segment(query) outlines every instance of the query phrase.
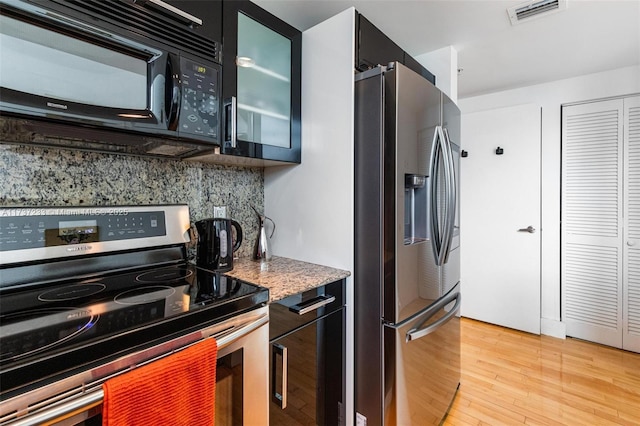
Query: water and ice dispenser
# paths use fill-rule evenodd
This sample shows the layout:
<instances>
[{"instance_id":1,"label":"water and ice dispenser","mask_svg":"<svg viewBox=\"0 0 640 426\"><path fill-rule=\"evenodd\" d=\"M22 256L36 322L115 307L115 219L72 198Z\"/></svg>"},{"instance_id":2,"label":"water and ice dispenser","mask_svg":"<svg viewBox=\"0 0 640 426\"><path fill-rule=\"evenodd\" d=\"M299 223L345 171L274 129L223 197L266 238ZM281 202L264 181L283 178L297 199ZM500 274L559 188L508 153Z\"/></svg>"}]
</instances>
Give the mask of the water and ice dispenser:
<instances>
[{"instance_id":1,"label":"water and ice dispenser","mask_svg":"<svg viewBox=\"0 0 640 426\"><path fill-rule=\"evenodd\" d=\"M427 176L415 174L405 174L404 207L404 244L408 245L426 241L428 238L428 203Z\"/></svg>"}]
</instances>

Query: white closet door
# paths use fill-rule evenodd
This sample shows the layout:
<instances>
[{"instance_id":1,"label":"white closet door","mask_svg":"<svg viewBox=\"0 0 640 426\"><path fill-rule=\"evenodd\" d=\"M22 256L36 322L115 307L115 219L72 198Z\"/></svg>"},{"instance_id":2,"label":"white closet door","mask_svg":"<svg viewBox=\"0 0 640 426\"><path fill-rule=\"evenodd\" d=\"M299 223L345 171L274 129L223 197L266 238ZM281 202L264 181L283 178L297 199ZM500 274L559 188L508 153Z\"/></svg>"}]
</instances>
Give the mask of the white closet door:
<instances>
[{"instance_id":1,"label":"white closet door","mask_svg":"<svg viewBox=\"0 0 640 426\"><path fill-rule=\"evenodd\" d=\"M623 244L625 272L624 277L623 296L624 304L623 348L629 350L640 352L640 96L624 99L624 119L625 127L624 131L625 147L625 195L624 212L626 233Z\"/></svg>"},{"instance_id":2,"label":"white closet door","mask_svg":"<svg viewBox=\"0 0 640 426\"><path fill-rule=\"evenodd\" d=\"M623 177L622 173L623 151L623 100L607 101L562 107L563 128L562 145L563 164L562 179L562 314L568 335L618 347L622 346L622 298L623 256L622 243L623 221Z\"/></svg>"}]
</instances>

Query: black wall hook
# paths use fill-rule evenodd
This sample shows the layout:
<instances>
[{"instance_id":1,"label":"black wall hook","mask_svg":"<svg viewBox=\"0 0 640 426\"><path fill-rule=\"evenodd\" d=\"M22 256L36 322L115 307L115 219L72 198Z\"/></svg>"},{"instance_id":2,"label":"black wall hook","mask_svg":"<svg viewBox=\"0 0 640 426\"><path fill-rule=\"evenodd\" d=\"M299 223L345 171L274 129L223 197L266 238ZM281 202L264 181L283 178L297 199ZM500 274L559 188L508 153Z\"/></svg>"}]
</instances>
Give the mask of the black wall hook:
<instances>
[{"instance_id":1,"label":"black wall hook","mask_svg":"<svg viewBox=\"0 0 640 426\"><path fill-rule=\"evenodd\" d=\"M461 153L461 157L464 157L462 158L468 157L468 152L464 150L462 150Z\"/></svg>"},{"instance_id":2,"label":"black wall hook","mask_svg":"<svg viewBox=\"0 0 640 426\"><path fill-rule=\"evenodd\" d=\"M502 148L498 146L495 152L497 156L498 155L502 155L504 152L503 148Z\"/></svg>"}]
</instances>

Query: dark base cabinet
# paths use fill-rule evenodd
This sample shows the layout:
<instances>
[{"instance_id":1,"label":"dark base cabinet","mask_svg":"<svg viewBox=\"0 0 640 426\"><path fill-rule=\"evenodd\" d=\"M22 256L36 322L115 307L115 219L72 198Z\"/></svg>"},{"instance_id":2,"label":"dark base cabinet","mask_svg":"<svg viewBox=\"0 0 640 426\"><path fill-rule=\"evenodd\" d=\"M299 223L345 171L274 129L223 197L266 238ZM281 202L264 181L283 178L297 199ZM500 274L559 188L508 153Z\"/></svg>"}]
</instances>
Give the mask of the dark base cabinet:
<instances>
[{"instance_id":1,"label":"dark base cabinet","mask_svg":"<svg viewBox=\"0 0 640 426\"><path fill-rule=\"evenodd\" d=\"M344 425L345 365L345 310L344 306L345 294L344 279L331 284L286 298L270 305L270 348L271 384L270 425Z\"/></svg>"}]
</instances>

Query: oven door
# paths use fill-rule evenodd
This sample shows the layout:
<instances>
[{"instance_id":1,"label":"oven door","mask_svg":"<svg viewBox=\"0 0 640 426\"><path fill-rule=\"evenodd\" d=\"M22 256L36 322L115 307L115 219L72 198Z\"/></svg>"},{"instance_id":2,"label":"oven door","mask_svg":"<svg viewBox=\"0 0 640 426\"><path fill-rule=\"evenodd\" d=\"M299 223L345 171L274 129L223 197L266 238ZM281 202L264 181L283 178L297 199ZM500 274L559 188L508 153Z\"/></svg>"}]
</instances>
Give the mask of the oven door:
<instances>
[{"instance_id":1,"label":"oven door","mask_svg":"<svg viewBox=\"0 0 640 426\"><path fill-rule=\"evenodd\" d=\"M216 380L216 398L215 409L217 426L265 424L268 420L269 391L268 384L268 307L264 306L208 327L196 333L199 338L215 337L218 345ZM185 336L137 353L128 355L92 370L62 380L53 384L18 396L0 403L0 425L4 426L53 424L60 425L101 425L102 397L103 399L102 383L114 375L111 371L127 372L123 367L150 363L185 347L175 347L176 341L185 342ZM95 380L97 371L101 372L101 379Z\"/></svg>"}]
</instances>

